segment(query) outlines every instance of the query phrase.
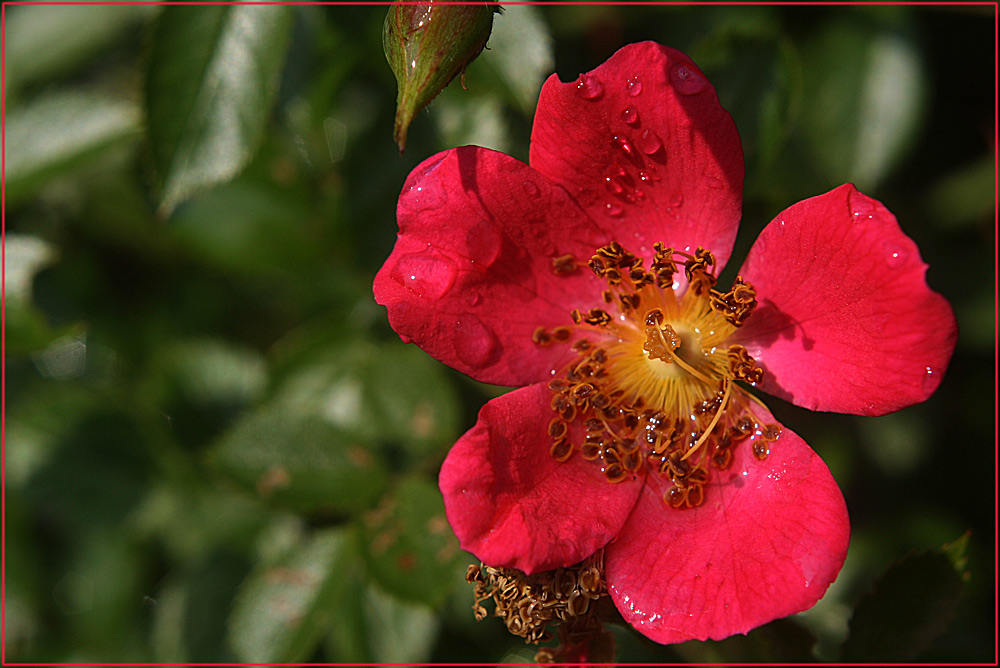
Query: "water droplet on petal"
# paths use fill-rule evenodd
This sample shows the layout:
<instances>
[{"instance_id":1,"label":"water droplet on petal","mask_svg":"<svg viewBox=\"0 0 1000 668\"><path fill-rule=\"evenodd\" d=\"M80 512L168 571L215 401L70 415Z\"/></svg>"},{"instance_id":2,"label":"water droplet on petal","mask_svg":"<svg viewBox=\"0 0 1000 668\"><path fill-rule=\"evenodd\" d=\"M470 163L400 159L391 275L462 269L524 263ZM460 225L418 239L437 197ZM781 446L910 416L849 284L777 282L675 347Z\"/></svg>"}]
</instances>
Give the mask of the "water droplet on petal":
<instances>
[{"instance_id":1,"label":"water droplet on petal","mask_svg":"<svg viewBox=\"0 0 1000 668\"><path fill-rule=\"evenodd\" d=\"M940 381L939 373L938 375L931 366L927 366L925 369L925 373L922 382L922 386L925 392L931 393L936 389Z\"/></svg>"},{"instance_id":2,"label":"water droplet on petal","mask_svg":"<svg viewBox=\"0 0 1000 668\"><path fill-rule=\"evenodd\" d=\"M469 259L484 268L491 266L496 260L502 251L502 238L500 233L492 223L484 220L475 224L466 234L466 248Z\"/></svg>"},{"instance_id":3,"label":"water droplet on petal","mask_svg":"<svg viewBox=\"0 0 1000 668\"><path fill-rule=\"evenodd\" d=\"M885 258L887 263L890 268L897 268L903 266L906 262L908 258L908 253L906 249L891 242L886 242L883 244L886 255Z\"/></svg>"},{"instance_id":4,"label":"water droplet on petal","mask_svg":"<svg viewBox=\"0 0 1000 668\"><path fill-rule=\"evenodd\" d=\"M621 149L626 155L632 155L633 151L633 147L632 146L625 137L619 136L614 136L612 141L614 145Z\"/></svg>"},{"instance_id":5,"label":"water droplet on petal","mask_svg":"<svg viewBox=\"0 0 1000 668\"><path fill-rule=\"evenodd\" d=\"M615 177L609 176L605 178L605 182L608 190L614 194L619 195L624 192L625 188Z\"/></svg>"},{"instance_id":6,"label":"water droplet on petal","mask_svg":"<svg viewBox=\"0 0 1000 668\"><path fill-rule=\"evenodd\" d=\"M400 257L390 275L399 283L421 298L434 300L443 297L453 285L457 275L457 267L451 259L433 250L429 250L424 252L407 254Z\"/></svg>"},{"instance_id":7,"label":"water droplet on petal","mask_svg":"<svg viewBox=\"0 0 1000 668\"><path fill-rule=\"evenodd\" d=\"M473 315L463 315L461 319L456 325L455 338L455 351L459 359L470 367L482 367L495 359L499 348L499 343L494 333L477 317Z\"/></svg>"},{"instance_id":8,"label":"water droplet on petal","mask_svg":"<svg viewBox=\"0 0 1000 668\"><path fill-rule=\"evenodd\" d=\"M671 81L678 92L684 95L692 95L697 94L706 89L708 82L702 75L684 63L678 63L673 66L670 71L670 77Z\"/></svg>"},{"instance_id":9,"label":"water droplet on petal","mask_svg":"<svg viewBox=\"0 0 1000 668\"><path fill-rule=\"evenodd\" d=\"M617 218L622 216L623 211L622 207L612 202L606 203L604 208L606 214L612 217Z\"/></svg>"},{"instance_id":10,"label":"water droplet on petal","mask_svg":"<svg viewBox=\"0 0 1000 668\"><path fill-rule=\"evenodd\" d=\"M642 93L642 84L637 75L627 81L626 88L628 95L635 97Z\"/></svg>"},{"instance_id":11,"label":"water droplet on petal","mask_svg":"<svg viewBox=\"0 0 1000 668\"><path fill-rule=\"evenodd\" d=\"M526 194L531 197L537 197L540 191L537 185L532 181L525 181L523 184L523 189Z\"/></svg>"},{"instance_id":12,"label":"water droplet on petal","mask_svg":"<svg viewBox=\"0 0 1000 668\"><path fill-rule=\"evenodd\" d=\"M684 200L683 193L677 192L672 195L668 201L668 206L674 208L678 208L683 204Z\"/></svg>"},{"instance_id":13,"label":"water droplet on petal","mask_svg":"<svg viewBox=\"0 0 1000 668\"><path fill-rule=\"evenodd\" d=\"M592 100L599 98L603 94L604 88L603 84L598 80L596 76L589 74L581 74L577 81L577 93L585 99Z\"/></svg>"},{"instance_id":14,"label":"water droplet on petal","mask_svg":"<svg viewBox=\"0 0 1000 668\"><path fill-rule=\"evenodd\" d=\"M633 107L628 107L624 109L621 115L622 119L625 123L630 125L634 125L638 124L639 120L639 115L637 110Z\"/></svg>"},{"instance_id":15,"label":"water droplet on petal","mask_svg":"<svg viewBox=\"0 0 1000 668\"><path fill-rule=\"evenodd\" d=\"M639 171L638 174L638 178L642 181L646 182L651 180L651 176L645 171Z\"/></svg>"},{"instance_id":16,"label":"water droplet on petal","mask_svg":"<svg viewBox=\"0 0 1000 668\"><path fill-rule=\"evenodd\" d=\"M637 135L635 142L640 151L648 155L653 155L663 147L662 142L654 130L650 129L646 129Z\"/></svg>"},{"instance_id":17,"label":"water droplet on petal","mask_svg":"<svg viewBox=\"0 0 1000 668\"><path fill-rule=\"evenodd\" d=\"M853 219L855 223L861 223L866 222L872 219L876 210L874 201L857 191L849 193L849 208Z\"/></svg>"}]
</instances>

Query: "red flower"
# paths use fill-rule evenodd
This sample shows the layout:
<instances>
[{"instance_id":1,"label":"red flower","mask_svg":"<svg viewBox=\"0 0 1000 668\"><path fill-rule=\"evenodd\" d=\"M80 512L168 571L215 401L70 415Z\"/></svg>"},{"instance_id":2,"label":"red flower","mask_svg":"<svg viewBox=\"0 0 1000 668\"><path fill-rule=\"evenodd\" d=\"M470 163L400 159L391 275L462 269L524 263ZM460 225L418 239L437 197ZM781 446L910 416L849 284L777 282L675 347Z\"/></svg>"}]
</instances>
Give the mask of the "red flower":
<instances>
[{"instance_id":1,"label":"red flower","mask_svg":"<svg viewBox=\"0 0 1000 668\"><path fill-rule=\"evenodd\" d=\"M398 243L373 285L395 331L448 365L488 383L522 387L487 403L474 427L454 445L439 474L447 515L463 547L486 563L532 573L576 563L604 548L606 588L623 616L646 636L663 643L728 636L813 606L836 577L846 555L850 527L843 497L823 461L745 388L754 386L810 409L878 416L924 400L936 389L954 348L956 326L948 303L927 287L919 251L886 208L848 184L780 212L756 240L731 290L715 289L715 274L728 260L740 218L744 160L736 128L701 72L683 53L649 42L626 46L593 72L565 85L552 75L541 91L531 139L530 166L479 146L448 150L423 162L409 177L398 202Z\"/></svg>"}]
</instances>

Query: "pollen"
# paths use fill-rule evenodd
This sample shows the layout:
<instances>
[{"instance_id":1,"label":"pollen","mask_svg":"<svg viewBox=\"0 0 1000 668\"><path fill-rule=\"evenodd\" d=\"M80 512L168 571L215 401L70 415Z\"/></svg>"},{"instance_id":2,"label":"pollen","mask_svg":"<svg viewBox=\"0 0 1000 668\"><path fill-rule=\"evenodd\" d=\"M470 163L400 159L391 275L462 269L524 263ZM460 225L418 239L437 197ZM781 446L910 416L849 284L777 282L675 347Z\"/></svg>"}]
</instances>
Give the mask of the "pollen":
<instances>
[{"instance_id":1,"label":"pollen","mask_svg":"<svg viewBox=\"0 0 1000 668\"><path fill-rule=\"evenodd\" d=\"M715 255L700 246L692 255L657 242L650 265L615 241L596 250L587 265L605 284L600 293L606 308L575 309L569 314L573 325L552 330L538 329L532 339L540 346L573 340L570 349L574 357L549 384L554 415L549 427L552 457L563 463L576 455L598 467L610 484L645 475L657 475L667 482L664 505L678 510L703 504L713 472L730 467L735 449L750 441L754 457L766 459L780 435L780 427L760 421L752 409L759 402L744 386L760 385L765 373L744 347L727 341L751 316L757 304L755 288L739 276L729 291L716 290Z\"/></svg>"}]
</instances>

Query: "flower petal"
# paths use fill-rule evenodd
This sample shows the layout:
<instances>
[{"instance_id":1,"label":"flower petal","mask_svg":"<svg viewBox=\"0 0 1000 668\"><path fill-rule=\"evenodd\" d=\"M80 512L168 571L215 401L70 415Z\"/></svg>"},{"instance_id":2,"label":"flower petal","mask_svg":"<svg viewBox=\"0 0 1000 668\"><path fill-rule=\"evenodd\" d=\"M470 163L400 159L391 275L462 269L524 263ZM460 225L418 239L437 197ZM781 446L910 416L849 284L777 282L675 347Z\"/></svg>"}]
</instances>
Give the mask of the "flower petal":
<instances>
[{"instance_id":1,"label":"flower petal","mask_svg":"<svg viewBox=\"0 0 1000 668\"><path fill-rule=\"evenodd\" d=\"M731 466L724 471L713 470L703 506L678 511L667 506L662 497L667 486L652 474L619 538L605 549L605 573L610 594L622 615L638 630L657 642L672 643L695 639L721 639L804 610L820 599L838 574L847 553L850 525L844 500L827 467L800 437L784 427L766 460L757 460L748 442L737 447ZM774 418L765 410L754 408L759 418L770 423Z\"/></svg>"},{"instance_id":2,"label":"flower petal","mask_svg":"<svg viewBox=\"0 0 1000 668\"><path fill-rule=\"evenodd\" d=\"M680 51L649 42L627 45L594 70L565 85L553 74L542 87L531 138L530 165L560 184L623 246L648 258L655 240L682 250L703 246L714 252L722 268L730 254L740 218L744 168L742 146L731 116L720 106L715 91L698 68Z\"/></svg>"},{"instance_id":3,"label":"flower petal","mask_svg":"<svg viewBox=\"0 0 1000 668\"><path fill-rule=\"evenodd\" d=\"M945 298L927 288L925 269L916 244L902 232L894 216L880 203L847 184L828 193L805 200L784 211L766 227L750 251L740 272L756 289L760 305L732 339L746 346L765 371L763 389L809 409L871 415L885 414L926 399L938 386L955 346L957 331L954 315Z\"/></svg>"},{"instance_id":4,"label":"flower petal","mask_svg":"<svg viewBox=\"0 0 1000 668\"><path fill-rule=\"evenodd\" d=\"M642 478L609 484L598 468L575 452L566 462L558 463L549 453L552 441L546 431L553 414L549 406L551 392L540 383L495 398L481 410L477 424L456 443L443 464L439 480L444 499L446 515L463 548L491 566L517 568L529 574L578 563L598 550L616 535L624 523L642 485Z\"/></svg>"},{"instance_id":5,"label":"flower petal","mask_svg":"<svg viewBox=\"0 0 1000 668\"><path fill-rule=\"evenodd\" d=\"M390 324L405 342L414 342L437 359L483 382L513 386L548 379L567 345L538 346L531 337L537 327L573 326L570 311L600 306L603 286L585 265L596 249L609 241L561 188L523 163L504 154L477 147L464 147L440 153L423 162L409 175L398 204L399 235L392 253L373 281L376 300L387 307ZM556 274L553 260L571 254L580 268L568 273Z\"/></svg>"}]
</instances>

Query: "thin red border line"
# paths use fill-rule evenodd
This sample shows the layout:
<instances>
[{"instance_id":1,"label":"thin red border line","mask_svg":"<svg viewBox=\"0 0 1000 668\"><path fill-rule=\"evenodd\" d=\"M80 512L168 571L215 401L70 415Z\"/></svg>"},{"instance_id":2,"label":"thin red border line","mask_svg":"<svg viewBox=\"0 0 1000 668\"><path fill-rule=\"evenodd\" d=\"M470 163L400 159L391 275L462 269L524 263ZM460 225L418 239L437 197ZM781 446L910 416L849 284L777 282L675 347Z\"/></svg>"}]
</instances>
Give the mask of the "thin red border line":
<instances>
[{"instance_id":1,"label":"thin red border line","mask_svg":"<svg viewBox=\"0 0 1000 668\"><path fill-rule=\"evenodd\" d=\"M0 84L4 93L0 102L0 118L5 131L6 81L6 5L96 6L139 5L228 5L237 3L208 1L195 2L153 1L125 2L81 2L68 1L25 1L3 2L0 11ZM891 6L993 6L996 20L1000 11L1000 3L987 1L955 2L927 0L913 1L839 2L826 0L783 3L796 6L851 6L868 5ZM5 269L6 215L6 136L3 131L0 146L0 205L2 212L0 231L0 263ZM234 663L132 663L80 663L76 666L293 666L302 664ZM995 362L1000 359L1000 281L1000 246L994 245L995 277L995 339L994 344ZM6 658L6 605L0 607L0 658L4 665L63 666L67 663L7 663ZM6 586L6 512L0 518L0 540L4 557L0 562L0 596L5 602ZM5 418L0 424L0 494L4 510L6 509L5 432ZM1000 366L995 364L995 436L1000 444ZM5 270L0 283L0 351L5 351ZM0 415L6 417L6 360L4 355L0 365ZM1000 127L994 126L994 160L995 174L1000 173ZM275 5L340 4L331 2L285 2L247 1L242 5ZM770 5L774 2L747 2L709 1L700 4L725 6ZM1000 186L995 186L995 242L999 237ZM579 2L580 5L645 5L649 2ZM561 5L563 2L526 2L517 0L501 3L511 5ZM1000 100L1000 65L995 65L995 102ZM997 559L998 533L994 535L995 558L994 569L995 583L1000 573L1000 563ZM347 3L358 6L388 6L393 2L363 1ZM995 22L995 56L1000 55L1000 22ZM439 666L491 666L495 663L440 663ZM1000 487L995 487L995 521L1000 515ZM995 452L995 472L1000 471L1000 447ZM999 629L995 634L994 665L997 658ZM389 664L360 662L359 666L384 666ZM943 665L992 665L987 663L963 663ZM390 665L419 666L428 664L408 663ZM624 666L649 665L645 664L619 663ZM398 4L423 4L419 2L405 1ZM470 4L444 1L440 4ZM516 666L531 666L536 664L508 664ZM1000 602L994 589L995 605ZM332 663L310 665L346 665ZM779 664L784 665L810 665L806 664ZM739 663L731 665L756 665ZM912 664L917 665L941 665L937 664ZM680 2L667 4L690 4Z\"/></svg>"},{"instance_id":2,"label":"thin red border line","mask_svg":"<svg viewBox=\"0 0 1000 668\"><path fill-rule=\"evenodd\" d=\"M236 2L221 0L196 0L185 2L181 0L96 1L76 0L6 0L3 5L78 6L94 6L147 5L164 6L179 5L202 6L231 5L238 4L242 6L271 5L336 5L367 6L412 5L427 4L416 0L403 0L395 3L388 0L363 0L343 3L332 1L308 2L300 0L285 2L278 0L249 0L245 2ZM952 6L967 7L971 6L998 7L998 2L986 0L973 0L962 2L943 0L874 0L869 2L828 0L793 0L779 4L790 6L826 6L835 7L878 6ZM568 3L557 0L530 1L526 0L511 0L500 5L562 6L568 4L583 6L691 6L692 3L683 0L659 3L637 0L629 0L606 2L592 0ZM757 0L707 0L696 4L712 6L772 6L779 3ZM440 5L457 5L480 4L466 0L436 0Z\"/></svg>"}]
</instances>

